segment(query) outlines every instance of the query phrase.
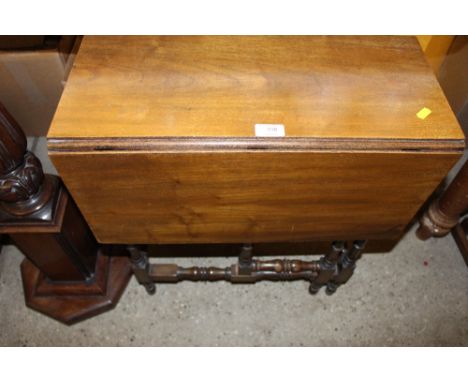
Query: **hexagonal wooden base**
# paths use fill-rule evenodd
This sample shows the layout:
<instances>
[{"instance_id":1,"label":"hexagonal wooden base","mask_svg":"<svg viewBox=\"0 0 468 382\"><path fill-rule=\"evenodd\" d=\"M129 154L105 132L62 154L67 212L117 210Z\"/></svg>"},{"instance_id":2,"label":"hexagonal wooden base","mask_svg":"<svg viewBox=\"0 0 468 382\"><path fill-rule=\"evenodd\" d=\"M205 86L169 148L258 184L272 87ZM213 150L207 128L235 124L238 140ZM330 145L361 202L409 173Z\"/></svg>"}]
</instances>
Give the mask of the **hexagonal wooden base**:
<instances>
[{"instance_id":1,"label":"hexagonal wooden base","mask_svg":"<svg viewBox=\"0 0 468 382\"><path fill-rule=\"evenodd\" d=\"M95 276L91 282L72 282L60 283L48 281L44 276L29 260L25 259L21 265L21 270L25 296L25 301L27 306L61 322L70 325L112 309L116 305L127 285L132 273L130 262L127 256L109 256L99 253L96 268Z\"/></svg>"}]
</instances>

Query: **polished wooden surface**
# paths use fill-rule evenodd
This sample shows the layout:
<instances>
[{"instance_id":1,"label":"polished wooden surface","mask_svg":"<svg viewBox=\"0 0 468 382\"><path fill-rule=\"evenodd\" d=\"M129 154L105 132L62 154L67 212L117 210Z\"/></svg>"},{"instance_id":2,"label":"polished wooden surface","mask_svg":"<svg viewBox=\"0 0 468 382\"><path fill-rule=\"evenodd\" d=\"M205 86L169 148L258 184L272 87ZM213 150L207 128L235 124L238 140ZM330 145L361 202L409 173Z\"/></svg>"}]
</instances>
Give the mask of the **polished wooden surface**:
<instances>
[{"instance_id":1,"label":"polished wooden surface","mask_svg":"<svg viewBox=\"0 0 468 382\"><path fill-rule=\"evenodd\" d=\"M52 159L99 241L105 243L229 243L283 241L376 239L397 240L420 207L438 185L459 157L464 147L463 135L417 42L414 37L227 36L141 37L85 37L49 135L49 151ZM254 123L281 123L285 125L286 136L279 138L254 138ZM424 120L415 115L422 107L429 107L433 112Z\"/></svg>"},{"instance_id":2,"label":"polished wooden surface","mask_svg":"<svg viewBox=\"0 0 468 382\"><path fill-rule=\"evenodd\" d=\"M456 152L369 152L271 151L259 152L243 151L197 152L159 152L79 153L53 152L53 160L99 241L106 243L163 243L252 242L294 240L373 238L397 238L423 203L437 186L460 155Z\"/></svg>"},{"instance_id":3,"label":"polished wooden surface","mask_svg":"<svg viewBox=\"0 0 468 382\"><path fill-rule=\"evenodd\" d=\"M164 136L219 137L253 137L255 123L284 123L287 137L327 137L410 139L463 139L453 115L415 37L403 36L344 36L128 36L84 37L49 134L50 138L91 137L160 137ZM432 114L423 121L415 114L423 107L431 108Z\"/></svg>"}]
</instances>

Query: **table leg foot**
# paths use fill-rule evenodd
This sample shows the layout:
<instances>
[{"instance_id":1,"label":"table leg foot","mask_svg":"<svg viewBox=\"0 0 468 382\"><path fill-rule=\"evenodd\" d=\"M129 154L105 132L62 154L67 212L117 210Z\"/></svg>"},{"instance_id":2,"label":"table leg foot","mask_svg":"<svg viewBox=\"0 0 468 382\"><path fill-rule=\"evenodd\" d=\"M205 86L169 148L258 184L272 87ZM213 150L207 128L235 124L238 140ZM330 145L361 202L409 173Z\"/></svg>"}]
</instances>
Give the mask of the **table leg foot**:
<instances>
[{"instance_id":1,"label":"table leg foot","mask_svg":"<svg viewBox=\"0 0 468 382\"><path fill-rule=\"evenodd\" d=\"M39 269L30 261L26 258L21 265L21 271L26 305L31 308L45 315L55 319L65 324L70 325L105 312L114 308L122 295L132 274L130 262L127 256L109 256L99 253L97 261L95 275L91 280L78 282L57 282L49 281Z\"/></svg>"},{"instance_id":2,"label":"table leg foot","mask_svg":"<svg viewBox=\"0 0 468 382\"><path fill-rule=\"evenodd\" d=\"M337 283L331 282L327 284L325 291L326 295L330 296L334 294L338 288L338 285L336 284Z\"/></svg>"},{"instance_id":3,"label":"table leg foot","mask_svg":"<svg viewBox=\"0 0 468 382\"><path fill-rule=\"evenodd\" d=\"M321 287L313 283L312 282L309 286L308 290L311 295L316 295L319 291Z\"/></svg>"},{"instance_id":4,"label":"table leg foot","mask_svg":"<svg viewBox=\"0 0 468 382\"><path fill-rule=\"evenodd\" d=\"M342 254L338 264L338 270L336 274L327 282L325 293L330 296L334 294L340 286L348 282L353 275L355 270L357 261L361 258L362 254L367 243L367 240L355 240L350 250L345 250Z\"/></svg>"},{"instance_id":5,"label":"table leg foot","mask_svg":"<svg viewBox=\"0 0 468 382\"><path fill-rule=\"evenodd\" d=\"M131 245L126 248L130 255L130 259L132 267L133 272L135 276L139 283L145 287L146 292L150 295L154 295L156 292L156 287L154 283L149 276L149 263L147 253L135 246Z\"/></svg>"}]
</instances>

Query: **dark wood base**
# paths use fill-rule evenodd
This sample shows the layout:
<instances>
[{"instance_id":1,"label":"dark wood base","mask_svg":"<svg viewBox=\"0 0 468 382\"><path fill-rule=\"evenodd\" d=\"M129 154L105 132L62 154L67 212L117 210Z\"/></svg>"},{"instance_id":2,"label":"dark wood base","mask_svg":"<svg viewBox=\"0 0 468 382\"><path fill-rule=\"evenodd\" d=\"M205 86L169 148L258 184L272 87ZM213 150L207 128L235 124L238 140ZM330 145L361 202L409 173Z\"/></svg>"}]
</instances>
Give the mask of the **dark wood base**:
<instances>
[{"instance_id":1,"label":"dark wood base","mask_svg":"<svg viewBox=\"0 0 468 382\"><path fill-rule=\"evenodd\" d=\"M27 306L61 322L70 325L112 309L115 307L126 287L132 274L130 262L127 256L109 256L99 253L96 268L95 276L89 282L51 282L26 258L21 265L21 270L25 296L25 301Z\"/></svg>"}]
</instances>

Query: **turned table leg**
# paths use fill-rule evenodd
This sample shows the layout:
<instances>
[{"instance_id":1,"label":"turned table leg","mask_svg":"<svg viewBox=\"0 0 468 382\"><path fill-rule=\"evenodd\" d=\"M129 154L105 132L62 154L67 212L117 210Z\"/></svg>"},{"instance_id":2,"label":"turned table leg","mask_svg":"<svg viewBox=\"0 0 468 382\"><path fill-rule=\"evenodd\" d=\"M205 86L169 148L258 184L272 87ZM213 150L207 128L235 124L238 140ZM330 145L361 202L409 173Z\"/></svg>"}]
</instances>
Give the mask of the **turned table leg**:
<instances>
[{"instance_id":1,"label":"turned table leg","mask_svg":"<svg viewBox=\"0 0 468 382\"><path fill-rule=\"evenodd\" d=\"M320 259L320 271L317 278L312 281L309 287L309 293L315 294L319 291L321 287L327 285L329 281L331 281L337 270L338 262L342 253L345 249L345 242L341 241L336 241L332 243L332 247L329 253Z\"/></svg>"},{"instance_id":2,"label":"turned table leg","mask_svg":"<svg viewBox=\"0 0 468 382\"><path fill-rule=\"evenodd\" d=\"M461 215L468 209L468 161L465 163L452 182L444 192L441 197L432 202L428 209L420 219L420 226L417 231L417 235L421 240L425 240L433 236L440 237L447 234L457 225Z\"/></svg>"},{"instance_id":3,"label":"turned table leg","mask_svg":"<svg viewBox=\"0 0 468 382\"><path fill-rule=\"evenodd\" d=\"M103 253L76 205L58 177L44 174L39 160L35 155L27 151L26 139L21 129L4 107L0 104L0 234L7 233L26 257L21 266L26 305L66 324L71 324L113 308L124 290L131 275L131 268L127 256L113 257Z\"/></svg>"},{"instance_id":4,"label":"turned table leg","mask_svg":"<svg viewBox=\"0 0 468 382\"><path fill-rule=\"evenodd\" d=\"M136 247L136 246L131 245L127 247L130 257L134 274L139 283L144 286L148 294L153 295L156 291L156 287L154 283L149 276L149 269L150 265L149 263L147 254Z\"/></svg>"},{"instance_id":5,"label":"turned table leg","mask_svg":"<svg viewBox=\"0 0 468 382\"><path fill-rule=\"evenodd\" d=\"M468 161L466 161L452 182L444 192L441 197L432 202L428 209L420 219L420 225L416 233L421 240L425 240L432 236L437 237L441 237L451 232L463 257L468 267L468 242L467 238L468 228L467 220L459 224L459 219L468 209Z\"/></svg>"}]
</instances>

